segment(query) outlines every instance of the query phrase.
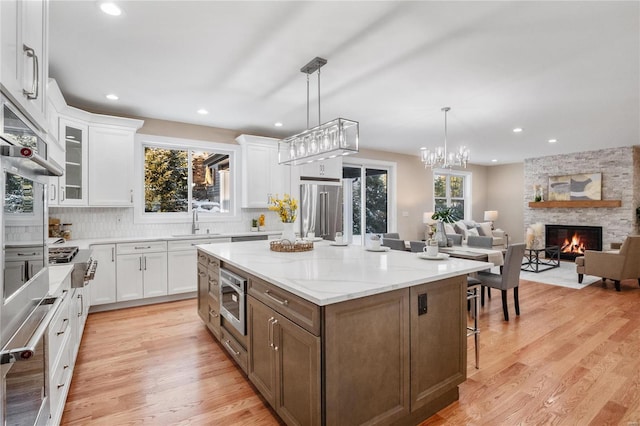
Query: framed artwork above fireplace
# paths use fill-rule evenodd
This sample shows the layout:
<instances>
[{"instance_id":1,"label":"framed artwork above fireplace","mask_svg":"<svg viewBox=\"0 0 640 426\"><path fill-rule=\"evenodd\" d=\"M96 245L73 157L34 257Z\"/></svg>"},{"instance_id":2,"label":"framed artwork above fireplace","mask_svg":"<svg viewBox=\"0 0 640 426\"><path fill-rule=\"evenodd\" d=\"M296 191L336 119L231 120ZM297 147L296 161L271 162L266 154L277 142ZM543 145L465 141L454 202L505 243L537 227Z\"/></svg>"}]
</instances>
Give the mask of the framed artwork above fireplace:
<instances>
[{"instance_id":1,"label":"framed artwork above fireplace","mask_svg":"<svg viewBox=\"0 0 640 426\"><path fill-rule=\"evenodd\" d=\"M549 177L549 201L555 201L578 200L602 200L602 173L593 173L589 174L579 174Z\"/></svg>"}]
</instances>

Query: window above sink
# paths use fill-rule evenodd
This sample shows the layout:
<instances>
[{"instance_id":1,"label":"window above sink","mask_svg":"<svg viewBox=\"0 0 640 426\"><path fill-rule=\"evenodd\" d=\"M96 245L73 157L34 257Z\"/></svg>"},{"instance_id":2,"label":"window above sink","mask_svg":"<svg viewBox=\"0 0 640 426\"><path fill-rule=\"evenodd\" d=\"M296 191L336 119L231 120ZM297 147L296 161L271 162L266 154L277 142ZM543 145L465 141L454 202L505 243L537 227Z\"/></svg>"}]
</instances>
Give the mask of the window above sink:
<instances>
[{"instance_id":1,"label":"window above sink","mask_svg":"<svg viewBox=\"0 0 640 426\"><path fill-rule=\"evenodd\" d=\"M208 222L240 220L238 181L239 147L229 144L139 134L136 138L135 154L136 164L135 222L142 223L192 222L193 213L197 212L199 222Z\"/></svg>"}]
</instances>

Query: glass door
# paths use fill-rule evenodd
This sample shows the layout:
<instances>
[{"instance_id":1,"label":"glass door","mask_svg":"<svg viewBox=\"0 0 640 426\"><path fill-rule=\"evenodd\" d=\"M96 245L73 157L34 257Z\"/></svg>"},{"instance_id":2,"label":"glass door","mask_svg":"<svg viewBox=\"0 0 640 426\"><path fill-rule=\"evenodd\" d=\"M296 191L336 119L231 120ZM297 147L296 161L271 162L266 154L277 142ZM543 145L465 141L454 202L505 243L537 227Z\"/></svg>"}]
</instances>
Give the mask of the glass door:
<instances>
[{"instance_id":1,"label":"glass door","mask_svg":"<svg viewBox=\"0 0 640 426\"><path fill-rule=\"evenodd\" d=\"M86 205L88 188L87 187L88 177L87 162L88 158L87 145L88 126L82 124L71 120L61 119L60 126L61 138L64 142L65 152L65 171L64 176L59 179L60 184L59 193L59 205Z\"/></svg>"},{"instance_id":2,"label":"glass door","mask_svg":"<svg viewBox=\"0 0 640 426\"><path fill-rule=\"evenodd\" d=\"M345 238L355 244L364 244L364 237L368 234L379 234L388 232L389 222L389 198L388 194L389 184L389 170L382 168L375 168L357 165L344 165L343 170L344 202L345 208L344 216L345 220Z\"/></svg>"}]
</instances>

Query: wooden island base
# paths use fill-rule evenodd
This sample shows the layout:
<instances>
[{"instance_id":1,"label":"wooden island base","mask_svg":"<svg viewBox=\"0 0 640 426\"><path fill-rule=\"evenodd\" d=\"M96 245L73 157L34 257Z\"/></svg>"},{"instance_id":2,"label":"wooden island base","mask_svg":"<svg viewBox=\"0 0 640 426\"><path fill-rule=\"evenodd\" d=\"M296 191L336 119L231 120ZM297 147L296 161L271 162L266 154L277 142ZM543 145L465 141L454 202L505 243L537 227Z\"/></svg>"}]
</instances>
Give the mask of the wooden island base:
<instances>
[{"instance_id":1,"label":"wooden island base","mask_svg":"<svg viewBox=\"0 0 640 426\"><path fill-rule=\"evenodd\" d=\"M318 306L221 260L201 251L199 258L201 274L210 274L207 279L200 280L199 301L201 317L211 330L223 330L213 336L226 339L223 345L239 363L251 381L286 424L323 425L348 424L415 425L458 399L458 385L466 379L466 277L459 276L327 305ZM246 344L225 333L226 324L209 312L218 312L217 300L209 294L212 288L217 288L215 270L230 267L248 279L247 326ZM242 364L241 352L246 354L246 364Z\"/></svg>"}]
</instances>

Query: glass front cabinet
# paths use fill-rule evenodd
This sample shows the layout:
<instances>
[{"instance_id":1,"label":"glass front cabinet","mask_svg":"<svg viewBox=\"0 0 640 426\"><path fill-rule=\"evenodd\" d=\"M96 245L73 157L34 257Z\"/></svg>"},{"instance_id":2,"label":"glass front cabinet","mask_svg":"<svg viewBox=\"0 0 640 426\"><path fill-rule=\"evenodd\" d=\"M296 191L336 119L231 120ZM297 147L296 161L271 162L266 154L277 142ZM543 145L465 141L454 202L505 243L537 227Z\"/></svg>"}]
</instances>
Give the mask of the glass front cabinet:
<instances>
[{"instance_id":1,"label":"glass front cabinet","mask_svg":"<svg viewBox=\"0 0 640 426\"><path fill-rule=\"evenodd\" d=\"M63 118L61 116L59 125L60 137L65 149L64 158L64 164L65 172L63 176L58 178L57 199L59 206L83 206L87 205L88 197L88 169L87 171L88 157L87 141L88 133L88 126L79 121Z\"/></svg>"}]
</instances>

